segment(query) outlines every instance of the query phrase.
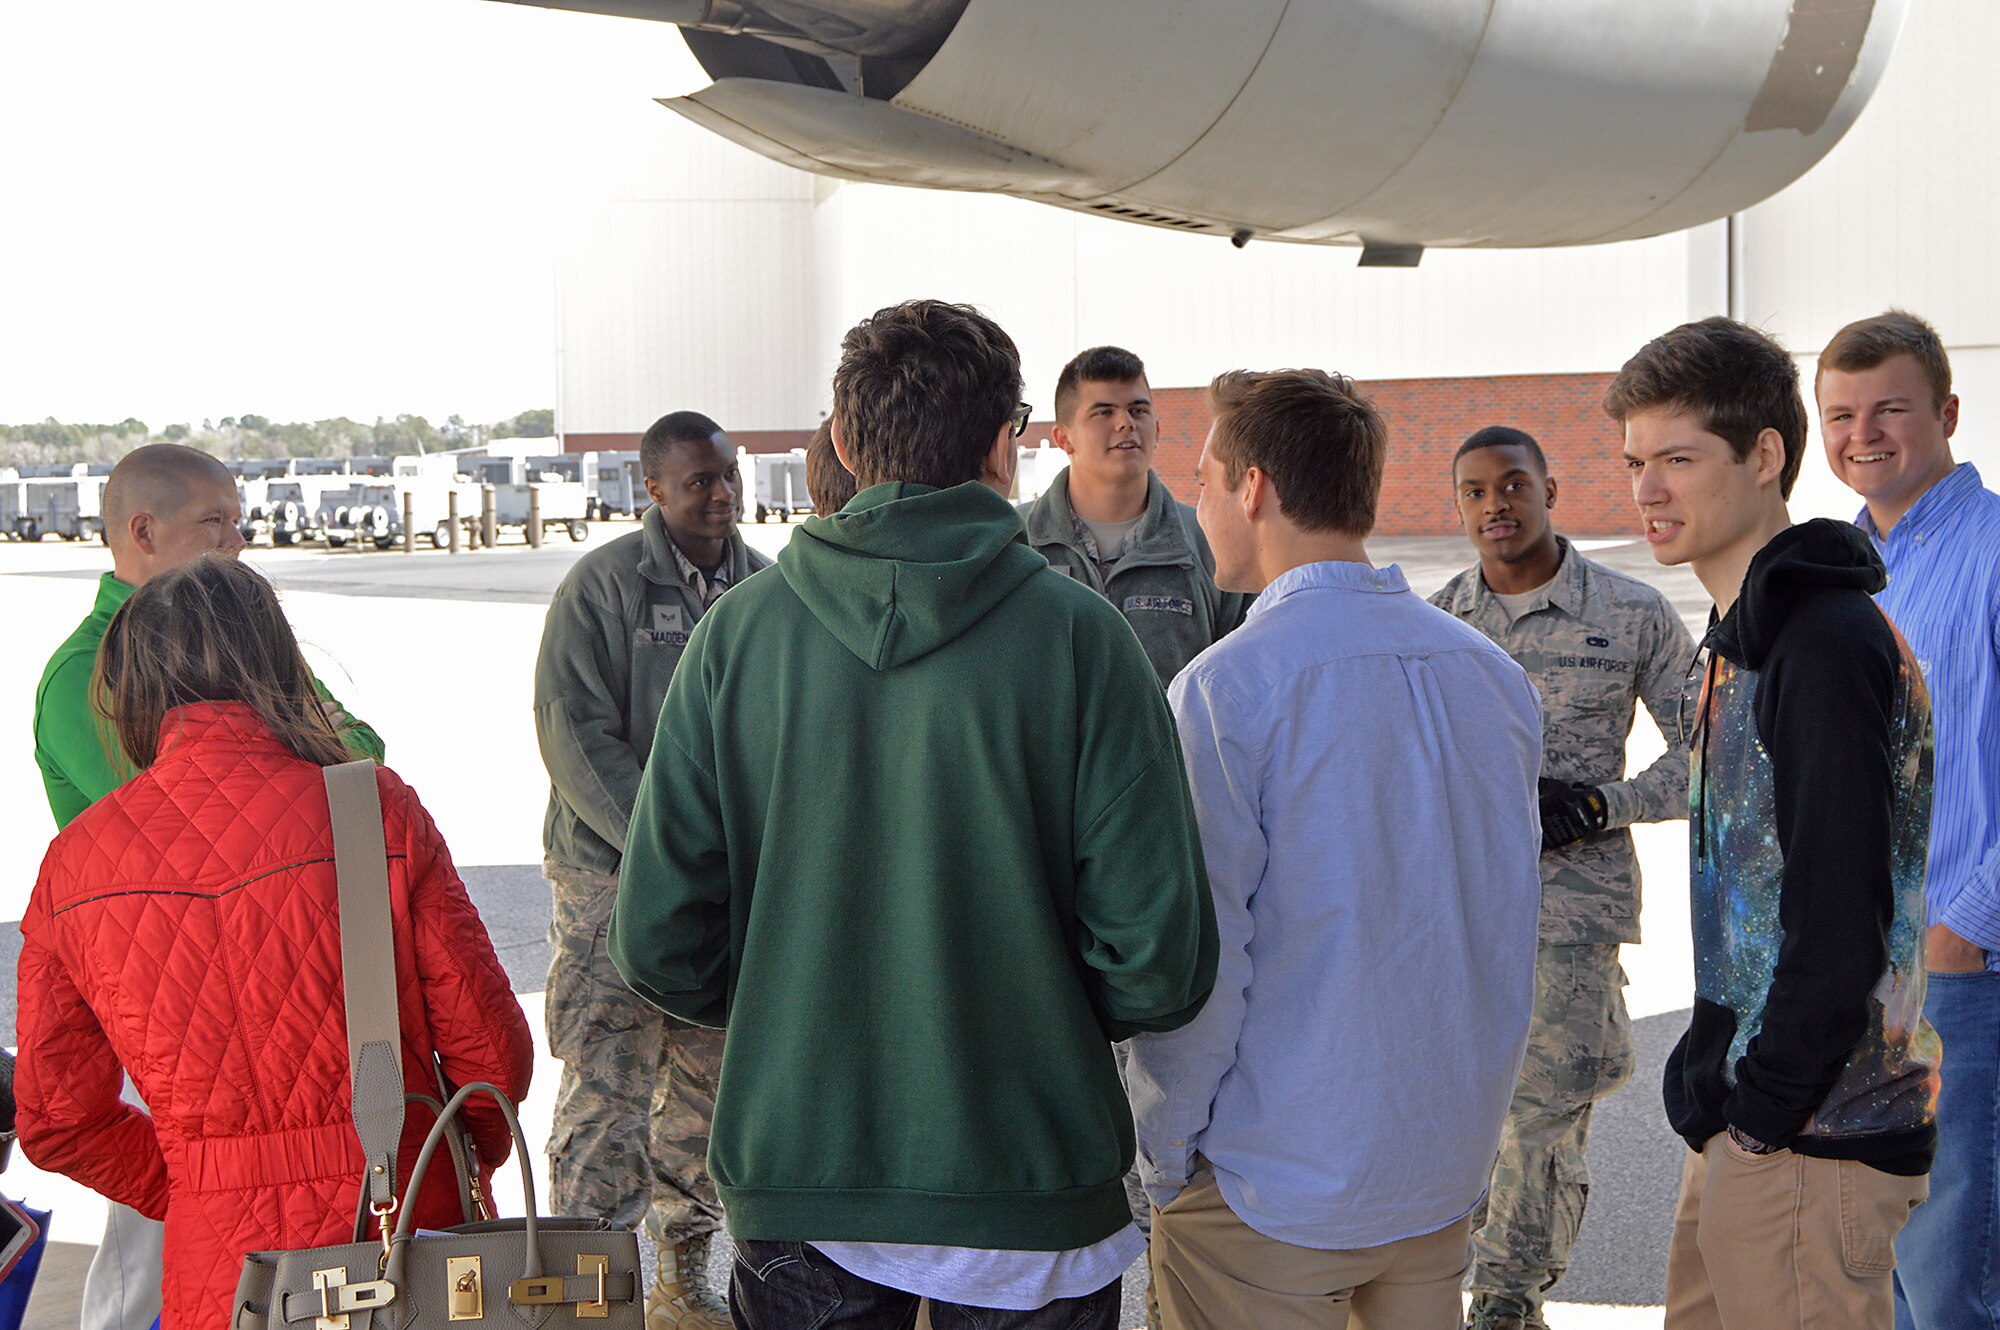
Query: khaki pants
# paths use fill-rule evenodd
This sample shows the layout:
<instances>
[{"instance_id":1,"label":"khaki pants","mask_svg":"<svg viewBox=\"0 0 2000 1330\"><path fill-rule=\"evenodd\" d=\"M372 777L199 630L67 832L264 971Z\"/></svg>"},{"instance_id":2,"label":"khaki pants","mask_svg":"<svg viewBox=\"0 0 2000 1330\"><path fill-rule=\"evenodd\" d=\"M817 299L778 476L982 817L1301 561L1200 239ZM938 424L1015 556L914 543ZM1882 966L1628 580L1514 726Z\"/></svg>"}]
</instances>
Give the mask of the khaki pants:
<instances>
[{"instance_id":1,"label":"khaki pants","mask_svg":"<svg viewBox=\"0 0 2000 1330\"><path fill-rule=\"evenodd\" d=\"M1928 1190L1928 1178L1890 1175L1858 1161L1814 1158L1783 1150L1761 1157L1744 1152L1723 1132L1710 1139L1702 1152L1687 1154L1669 1256L1665 1323L1667 1330L1785 1330L1796 1327L1887 1330L1892 1324L1893 1240Z\"/></svg>"},{"instance_id":2,"label":"khaki pants","mask_svg":"<svg viewBox=\"0 0 2000 1330\"><path fill-rule=\"evenodd\" d=\"M1456 1330L1461 1318L1461 1284L1470 1265L1469 1219L1461 1219L1436 1232L1367 1249L1330 1251L1295 1246L1263 1236L1236 1218L1218 1189L1212 1169L1203 1162L1182 1194L1154 1214L1150 1251L1151 1273L1166 1330L1345 1330L1351 1322L1369 1330Z\"/></svg>"}]
</instances>

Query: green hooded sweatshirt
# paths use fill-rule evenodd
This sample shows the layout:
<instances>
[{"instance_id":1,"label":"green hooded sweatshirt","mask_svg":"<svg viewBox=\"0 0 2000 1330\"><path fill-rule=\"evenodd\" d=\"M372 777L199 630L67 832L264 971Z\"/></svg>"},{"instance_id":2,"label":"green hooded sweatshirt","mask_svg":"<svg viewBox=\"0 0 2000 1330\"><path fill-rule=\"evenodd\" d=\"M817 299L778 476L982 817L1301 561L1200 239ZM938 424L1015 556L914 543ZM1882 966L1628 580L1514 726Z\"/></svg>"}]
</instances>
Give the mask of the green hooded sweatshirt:
<instances>
[{"instance_id":1,"label":"green hooded sweatshirt","mask_svg":"<svg viewBox=\"0 0 2000 1330\"><path fill-rule=\"evenodd\" d=\"M772 569L752 576L702 618L670 686L632 819L608 950L632 988L673 1015L728 1030L708 1158L735 1236L763 1240L847 1240L1058 1251L1097 1243L1130 1222L1122 1179L1133 1158L1132 1120L1109 1043L1192 1021L1215 982L1215 920L1176 733L1152 668L1117 611L1093 591L1049 570L1006 501L976 482L942 490L891 482L862 491L839 515L805 522Z\"/></svg>"}]
</instances>

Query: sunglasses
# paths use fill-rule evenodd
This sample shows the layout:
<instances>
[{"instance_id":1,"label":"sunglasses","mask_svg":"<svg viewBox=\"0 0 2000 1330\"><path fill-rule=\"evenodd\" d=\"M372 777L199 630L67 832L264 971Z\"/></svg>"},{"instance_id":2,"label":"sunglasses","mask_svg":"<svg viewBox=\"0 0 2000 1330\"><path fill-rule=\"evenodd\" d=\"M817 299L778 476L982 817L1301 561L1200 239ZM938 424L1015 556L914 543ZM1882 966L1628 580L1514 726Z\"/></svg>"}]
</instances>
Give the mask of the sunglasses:
<instances>
[{"instance_id":1,"label":"sunglasses","mask_svg":"<svg viewBox=\"0 0 2000 1330\"><path fill-rule=\"evenodd\" d=\"M1018 438L1023 435L1027 427L1033 409L1030 404L1023 402L1018 404L1008 418L1011 428L1011 437Z\"/></svg>"}]
</instances>

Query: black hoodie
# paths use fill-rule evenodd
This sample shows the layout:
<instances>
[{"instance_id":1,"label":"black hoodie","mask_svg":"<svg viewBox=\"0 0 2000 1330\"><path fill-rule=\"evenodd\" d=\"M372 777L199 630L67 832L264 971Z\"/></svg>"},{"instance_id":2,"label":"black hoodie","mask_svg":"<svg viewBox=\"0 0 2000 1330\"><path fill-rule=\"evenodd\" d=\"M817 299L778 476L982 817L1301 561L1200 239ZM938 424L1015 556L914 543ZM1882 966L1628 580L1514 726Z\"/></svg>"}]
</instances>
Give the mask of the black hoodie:
<instances>
[{"instance_id":1,"label":"black hoodie","mask_svg":"<svg viewBox=\"0 0 2000 1330\"><path fill-rule=\"evenodd\" d=\"M1697 997L1691 1027L1667 1062L1664 1098L1671 1123L1693 1149L1730 1124L1765 1142L1814 1156L1859 1159L1896 1174L1925 1173L1933 1148L1939 1041L1924 1019L1924 878L1931 796L1930 708L1920 672L1900 635L1871 599L1887 577L1866 537L1850 524L1821 520L1786 529L1753 558L1737 603L1712 627L1693 743L1690 834Z\"/></svg>"}]
</instances>

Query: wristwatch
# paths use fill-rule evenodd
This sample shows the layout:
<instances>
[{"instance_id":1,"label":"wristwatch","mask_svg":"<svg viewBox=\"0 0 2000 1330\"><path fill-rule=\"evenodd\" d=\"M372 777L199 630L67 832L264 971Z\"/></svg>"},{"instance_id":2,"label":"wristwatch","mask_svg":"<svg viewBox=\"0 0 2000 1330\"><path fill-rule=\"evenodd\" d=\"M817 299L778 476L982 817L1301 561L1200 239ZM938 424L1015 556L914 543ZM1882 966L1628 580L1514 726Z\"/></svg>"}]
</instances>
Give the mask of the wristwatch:
<instances>
[{"instance_id":1,"label":"wristwatch","mask_svg":"<svg viewBox=\"0 0 2000 1330\"><path fill-rule=\"evenodd\" d=\"M1727 1130L1730 1138L1740 1149L1751 1155L1764 1156L1778 1152L1782 1147L1765 1143L1752 1136L1732 1124Z\"/></svg>"}]
</instances>

